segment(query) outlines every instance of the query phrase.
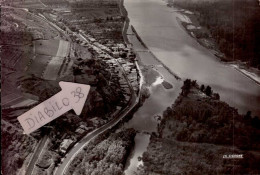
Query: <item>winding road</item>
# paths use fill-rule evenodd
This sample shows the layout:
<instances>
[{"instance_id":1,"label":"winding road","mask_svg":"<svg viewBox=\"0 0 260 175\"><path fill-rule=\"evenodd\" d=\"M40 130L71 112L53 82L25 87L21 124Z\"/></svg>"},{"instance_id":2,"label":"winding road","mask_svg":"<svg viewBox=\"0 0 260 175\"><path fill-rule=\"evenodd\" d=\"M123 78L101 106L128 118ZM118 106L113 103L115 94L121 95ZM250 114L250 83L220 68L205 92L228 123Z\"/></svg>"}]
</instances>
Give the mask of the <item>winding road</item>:
<instances>
[{"instance_id":1,"label":"winding road","mask_svg":"<svg viewBox=\"0 0 260 175\"><path fill-rule=\"evenodd\" d=\"M120 66L123 73L123 75L126 80L131 92L131 97L129 102L126 108L123 109L116 117L106 124L95 130L90 133L81 139L69 152L63 160L62 162L55 171L54 174L57 175L62 175L66 173L68 167L72 161L83 148L92 140L98 136L103 133L108 129L112 128L113 127L122 120L125 116L129 114L134 107L139 103L140 94L140 90L138 95L137 96L128 78L127 77L126 72L125 72L123 67L117 61L118 66ZM82 38L88 42L85 37L80 37Z\"/></svg>"},{"instance_id":2,"label":"winding road","mask_svg":"<svg viewBox=\"0 0 260 175\"><path fill-rule=\"evenodd\" d=\"M36 149L33 155L33 156L30 161L26 171L25 175L31 175L33 173L34 167L36 163L38 158L39 158L39 154L40 155L43 148L45 144L48 139L47 135L46 137L45 135L41 140Z\"/></svg>"},{"instance_id":3,"label":"winding road","mask_svg":"<svg viewBox=\"0 0 260 175\"><path fill-rule=\"evenodd\" d=\"M122 119L137 105L139 100L138 99L136 95L132 95L134 96L131 98L129 106L122 111L118 116L106 124L95 130L89 134L87 135L72 148L66 156L62 163L61 164L56 170L54 173L56 175L64 175L67 170L67 169L71 162L84 147L92 140L98 136L106 131L106 130L111 128L117 124Z\"/></svg>"}]
</instances>

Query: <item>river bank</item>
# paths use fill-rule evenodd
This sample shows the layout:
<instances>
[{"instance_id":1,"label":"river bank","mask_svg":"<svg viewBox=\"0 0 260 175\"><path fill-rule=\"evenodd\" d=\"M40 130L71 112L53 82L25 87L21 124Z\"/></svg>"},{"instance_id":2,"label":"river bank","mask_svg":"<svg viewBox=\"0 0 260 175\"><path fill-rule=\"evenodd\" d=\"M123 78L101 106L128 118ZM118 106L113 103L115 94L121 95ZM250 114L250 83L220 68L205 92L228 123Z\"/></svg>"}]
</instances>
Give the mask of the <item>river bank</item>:
<instances>
[{"instance_id":1,"label":"river bank","mask_svg":"<svg viewBox=\"0 0 260 175\"><path fill-rule=\"evenodd\" d=\"M197 17L194 13L194 12L176 7L171 7L169 8L173 8L174 12L178 13L179 15L177 19L179 23L187 33L189 35L193 38L202 46L208 49L212 54L216 56L216 58L229 66L230 66L246 76L246 77L250 79L259 85L260 85L260 72L257 68L253 68L247 65L247 63L239 61L234 61L234 59L233 58L229 58L223 53L219 50L219 46L217 44L214 40L207 28L200 26Z\"/></svg>"},{"instance_id":2,"label":"river bank","mask_svg":"<svg viewBox=\"0 0 260 175\"><path fill-rule=\"evenodd\" d=\"M134 27L131 25L131 28L134 33L139 41L145 49L145 51L146 49L148 53L149 52L153 58L157 61L169 72L177 79L180 80L182 79L175 73L171 70L160 60L151 52L147 46L143 41L136 31Z\"/></svg>"},{"instance_id":3,"label":"river bank","mask_svg":"<svg viewBox=\"0 0 260 175\"><path fill-rule=\"evenodd\" d=\"M123 128L134 128L138 132L135 138L135 145L128 158L124 173L127 175L132 175L135 171L136 173L138 168L142 163L142 155L146 150L148 145L149 145L151 133L157 131L157 126L159 121L157 116L162 114L162 111L168 107L175 99L180 91L181 82L179 77L172 71L168 68L158 59L155 56L148 48L141 39L137 33L130 24L126 34L129 41L132 45L133 50L136 54L138 64L140 68L142 77L142 88L146 94L144 94L147 98L142 105L128 122L126 122Z\"/></svg>"}]
</instances>

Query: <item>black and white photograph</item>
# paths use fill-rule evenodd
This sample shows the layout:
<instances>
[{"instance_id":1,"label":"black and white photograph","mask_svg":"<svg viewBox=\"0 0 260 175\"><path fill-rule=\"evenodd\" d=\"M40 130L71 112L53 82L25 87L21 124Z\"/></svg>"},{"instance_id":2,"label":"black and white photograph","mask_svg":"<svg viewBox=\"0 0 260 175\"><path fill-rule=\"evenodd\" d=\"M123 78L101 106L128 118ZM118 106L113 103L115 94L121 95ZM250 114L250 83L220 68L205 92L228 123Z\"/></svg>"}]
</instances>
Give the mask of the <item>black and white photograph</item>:
<instances>
[{"instance_id":1,"label":"black and white photograph","mask_svg":"<svg viewBox=\"0 0 260 175\"><path fill-rule=\"evenodd\" d=\"M1 80L1 175L260 175L260 0L0 0L0 46Z\"/></svg>"}]
</instances>

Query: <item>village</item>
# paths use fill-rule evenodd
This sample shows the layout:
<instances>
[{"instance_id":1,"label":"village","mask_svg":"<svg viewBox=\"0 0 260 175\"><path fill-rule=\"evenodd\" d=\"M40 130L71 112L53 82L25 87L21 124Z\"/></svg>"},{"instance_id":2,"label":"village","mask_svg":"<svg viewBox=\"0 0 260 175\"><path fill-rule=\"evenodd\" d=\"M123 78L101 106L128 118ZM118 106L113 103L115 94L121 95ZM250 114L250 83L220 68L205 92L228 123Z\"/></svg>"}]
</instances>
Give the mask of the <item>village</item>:
<instances>
[{"instance_id":1,"label":"village","mask_svg":"<svg viewBox=\"0 0 260 175\"><path fill-rule=\"evenodd\" d=\"M130 82L132 87L137 95L139 91L139 82L140 78L139 71L137 68L137 62L135 55L132 50L131 45L126 45L122 43L118 44L110 44L102 45L95 39L89 35L87 35L82 31L78 34L73 33L73 36L82 36L75 39L80 44L89 48L92 53L97 56L97 59L104 61L108 65L106 68L107 71L110 72L110 78L109 82L111 85L113 81L119 81L121 88L117 91L123 91L125 101L122 102L122 106L117 106L116 111L112 114L116 116L129 101L131 96L131 92L128 84L124 76L124 73ZM77 140L72 138L64 139L59 148L59 153L65 154L73 144ZM87 74L89 67L84 65L85 60L78 58L73 65L73 69L78 71L82 71ZM79 136L92 129L85 126L85 125L81 125L74 131ZM98 119L96 118L90 120L93 122L95 129L100 124ZM97 82L94 78L91 82Z\"/></svg>"},{"instance_id":2,"label":"village","mask_svg":"<svg viewBox=\"0 0 260 175\"><path fill-rule=\"evenodd\" d=\"M119 114L125 106L127 106L130 101L131 95L131 90L128 83L126 79L128 79L132 88L137 95L138 95L140 83L139 85L140 78L136 56L132 49L131 45L127 45L123 43L112 44L113 40L108 44L100 44L100 42L90 35L80 29L79 32L75 32L69 33L73 41L87 48L95 57L95 59L99 60L106 65L105 71L109 72L110 76L108 84L115 87L116 91L122 91L125 99L120 103L121 105L116 106L116 109L111 115L112 118ZM96 117L89 120L91 122L80 122L80 124L75 130L73 134L66 134L62 136L60 145L53 146L51 150L57 153L61 156L61 159L59 158L54 162L56 162L55 166L58 166L62 161L70 149L72 149L82 137L96 128L100 127L106 123L106 121ZM89 67L87 65L89 61L88 59L77 58L73 63L72 68L75 72L80 73L78 72L84 73L85 76L88 76L88 80L92 80L88 83L92 84L96 84L98 81L95 76L91 75L93 70ZM45 160L47 154L43 154L45 155L41 157L36 165L40 168L44 167L50 171L53 171L54 165L48 164L50 165L46 167L44 166L48 161ZM115 84L116 82L120 82L120 88L117 88Z\"/></svg>"},{"instance_id":3,"label":"village","mask_svg":"<svg viewBox=\"0 0 260 175\"><path fill-rule=\"evenodd\" d=\"M92 106L97 113L99 108L103 110L104 106L105 98L112 99L111 90L114 90L113 94L120 95L113 98L119 102L110 104L110 108L104 116L97 114L89 116L85 113L80 117L70 112L64 115L67 116L54 122L60 123L55 127L51 124L31 134L30 139L37 143L37 139L42 140L37 145L42 145L42 153L34 164L34 173L38 174L44 171L53 172L55 167L59 165L70 150L85 136L118 116L122 115L122 111L129 106L133 95L139 93L140 80L139 69L136 57L131 45L125 43L122 34L125 18L118 10L118 1L113 2L107 1L108 5L103 5L109 9L97 17L94 17L75 7L75 4L56 7L52 9L36 4L26 4L22 7L17 0L17 8L13 8L8 4L4 8L5 21L7 28L3 31L10 31L14 33L27 32L30 37L25 40L21 40L20 35L15 38L10 39L6 38L2 41L8 41L9 46L19 44L16 50L23 52L22 56L16 53L4 46L5 52L10 52L10 59L15 61L3 60L6 72L5 79L17 74L12 73L18 70L25 73L26 77L19 81L19 93L14 97L7 94L4 114L6 123L11 126L11 130L19 128L16 119L17 116L25 112L35 104L44 99L50 97L47 92L54 91L44 82L58 81L65 77L68 81L72 81L91 85L92 89L90 98L94 99ZM30 152L29 146L24 155L24 161L9 162L13 164L19 163L19 167L23 167L31 161L33 155ZM8 148L14 148L14 151L7 151L11 155L15 150L20 149L16 145L16 134L10 135L10 139L15 141ZM92 6L90 11L96 12L99 6ZM18 94L22 100L13 100ZM42 133L48 131L48 136L42 137ZM21 91L26 92L26 97L22 96ZM31 6L39 6L40 9L31 8ZM101 81L105 81L105 86L100 85ZM14 76L14 83L19 79ZM90 64L94 61L94 69ZM101 73L104 78L97 76ZM22 46L28 50L21 50ZM84 8L89 8L87 3ZM8 22L14 20L14 24ZM29 139L24 135L25 140ZM97 91L97 87L102 88ZM87 17L82 18L78 15ZM87 104L87 107L92 104Z\"/></svg>"}]
</instances>

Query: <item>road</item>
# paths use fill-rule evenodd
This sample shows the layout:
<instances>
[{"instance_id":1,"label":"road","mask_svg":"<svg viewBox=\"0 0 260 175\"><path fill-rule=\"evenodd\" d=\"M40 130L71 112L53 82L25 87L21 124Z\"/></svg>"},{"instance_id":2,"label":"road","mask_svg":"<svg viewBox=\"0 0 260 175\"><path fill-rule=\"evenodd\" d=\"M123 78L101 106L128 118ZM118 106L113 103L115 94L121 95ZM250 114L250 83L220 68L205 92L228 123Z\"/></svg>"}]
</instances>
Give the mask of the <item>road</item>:
<instances>
[{"instance_id":1,"label":"road","mask_svg":"<svg viewBox=\"0 0 260 175\"><path fill-rule=\"evenodd\" d=\"M113 127L119 122L127 115L128 115L133 108L138 104L140 95L140 90L138 96L136 94L128 78L124 69L118 61L117 62L118 66L120 67L123 73L124 78L125 78L130 89L131 95L132 95L128 104L126 108L121 111L116 117L106 124L95 130L90 133L81 139L69 152L63 160L60 166L58 166L54 173L56 175L62 175L66 173L68 167L72 161L83 148L92 140L98 136L103 133L108 129L112 128ZM82 35L80 33L78 36L84 40L88 43L90 42ZM102 50L108 54L111 54L104 50Z\"/></svg>"},{"instance_id":2,"label":"road","mask_svg":"<svg viewBox=\"0 0 260 175\"><path fill-rule=\"evenodd\" d=\"M130 101L130 105L121 112L121 114L106 124L95 130L86 136L77 144L71 150L67 155L65 159L64 159L62 163L55 172L54 174L57 175L63 175L67 170L67 169L71 162L76 156L88 143L99 135L103 133L108 129L112 128L114 126L130 112L138 103L137 97L134 94L134 96Z\"/></svg>"},{"instance_id":3,"label":"road","mask_svg":"<svg viewBox=\"0 0 260 175\"><path fill-rule=\"evenodd\" d=\"M132 88L130 88L132 96L128 105L118 116L106 124L97 129L93 131L89 134L87 135L72 148L66 156L62 163L56 170L54 174L57 175L62 175L66 172L68 167L71 162L76 156L88 143L99 135L105 132L106 130L111 128L117 124L122 119L138 104L139 100L139 96L140 95L136 96L134 91L130 83L127 78L127 81L128 85ZM126 76L125 73L122 75Z\"/></svg>"},{"instance_id":4,"label":"road","mask_svg":"<svg viewBox=\"0 0 260 175\"><path fill-rule=\"evenodd\" d=\"M31 175L34 169L35 163L36 165L37 160L39 157L44 146L46 141L47 141L48 137L46 136L44 136L43 140L42 138L36 149L31 160L30 161L26 171L25 175Z\"/></svg>"},{"instance_id":5,"label":"road","mask_svg":"<svg viewBox=\"0 0 260 175\"><path fill-rule=\"evenodd\" d=\"M71 162L77 155L88 143L99 135L103 133L108 129L112 128L113 127L127 115L128 115L133 108L138 104L139 100L140 93L139 91L138 97L136 94L130 82L129 81L125 72L121 65L118 62L118 64L121 68L122 69L124 78L126 79L132 95L129 102L127 107L118 115L112 120L106 124L95 130L90 133L81 139L69 152L64 159L61 164L56 170L54 173L56 175L63 175L67 170L67 169Z\"/></svg>"}]
</instances>

